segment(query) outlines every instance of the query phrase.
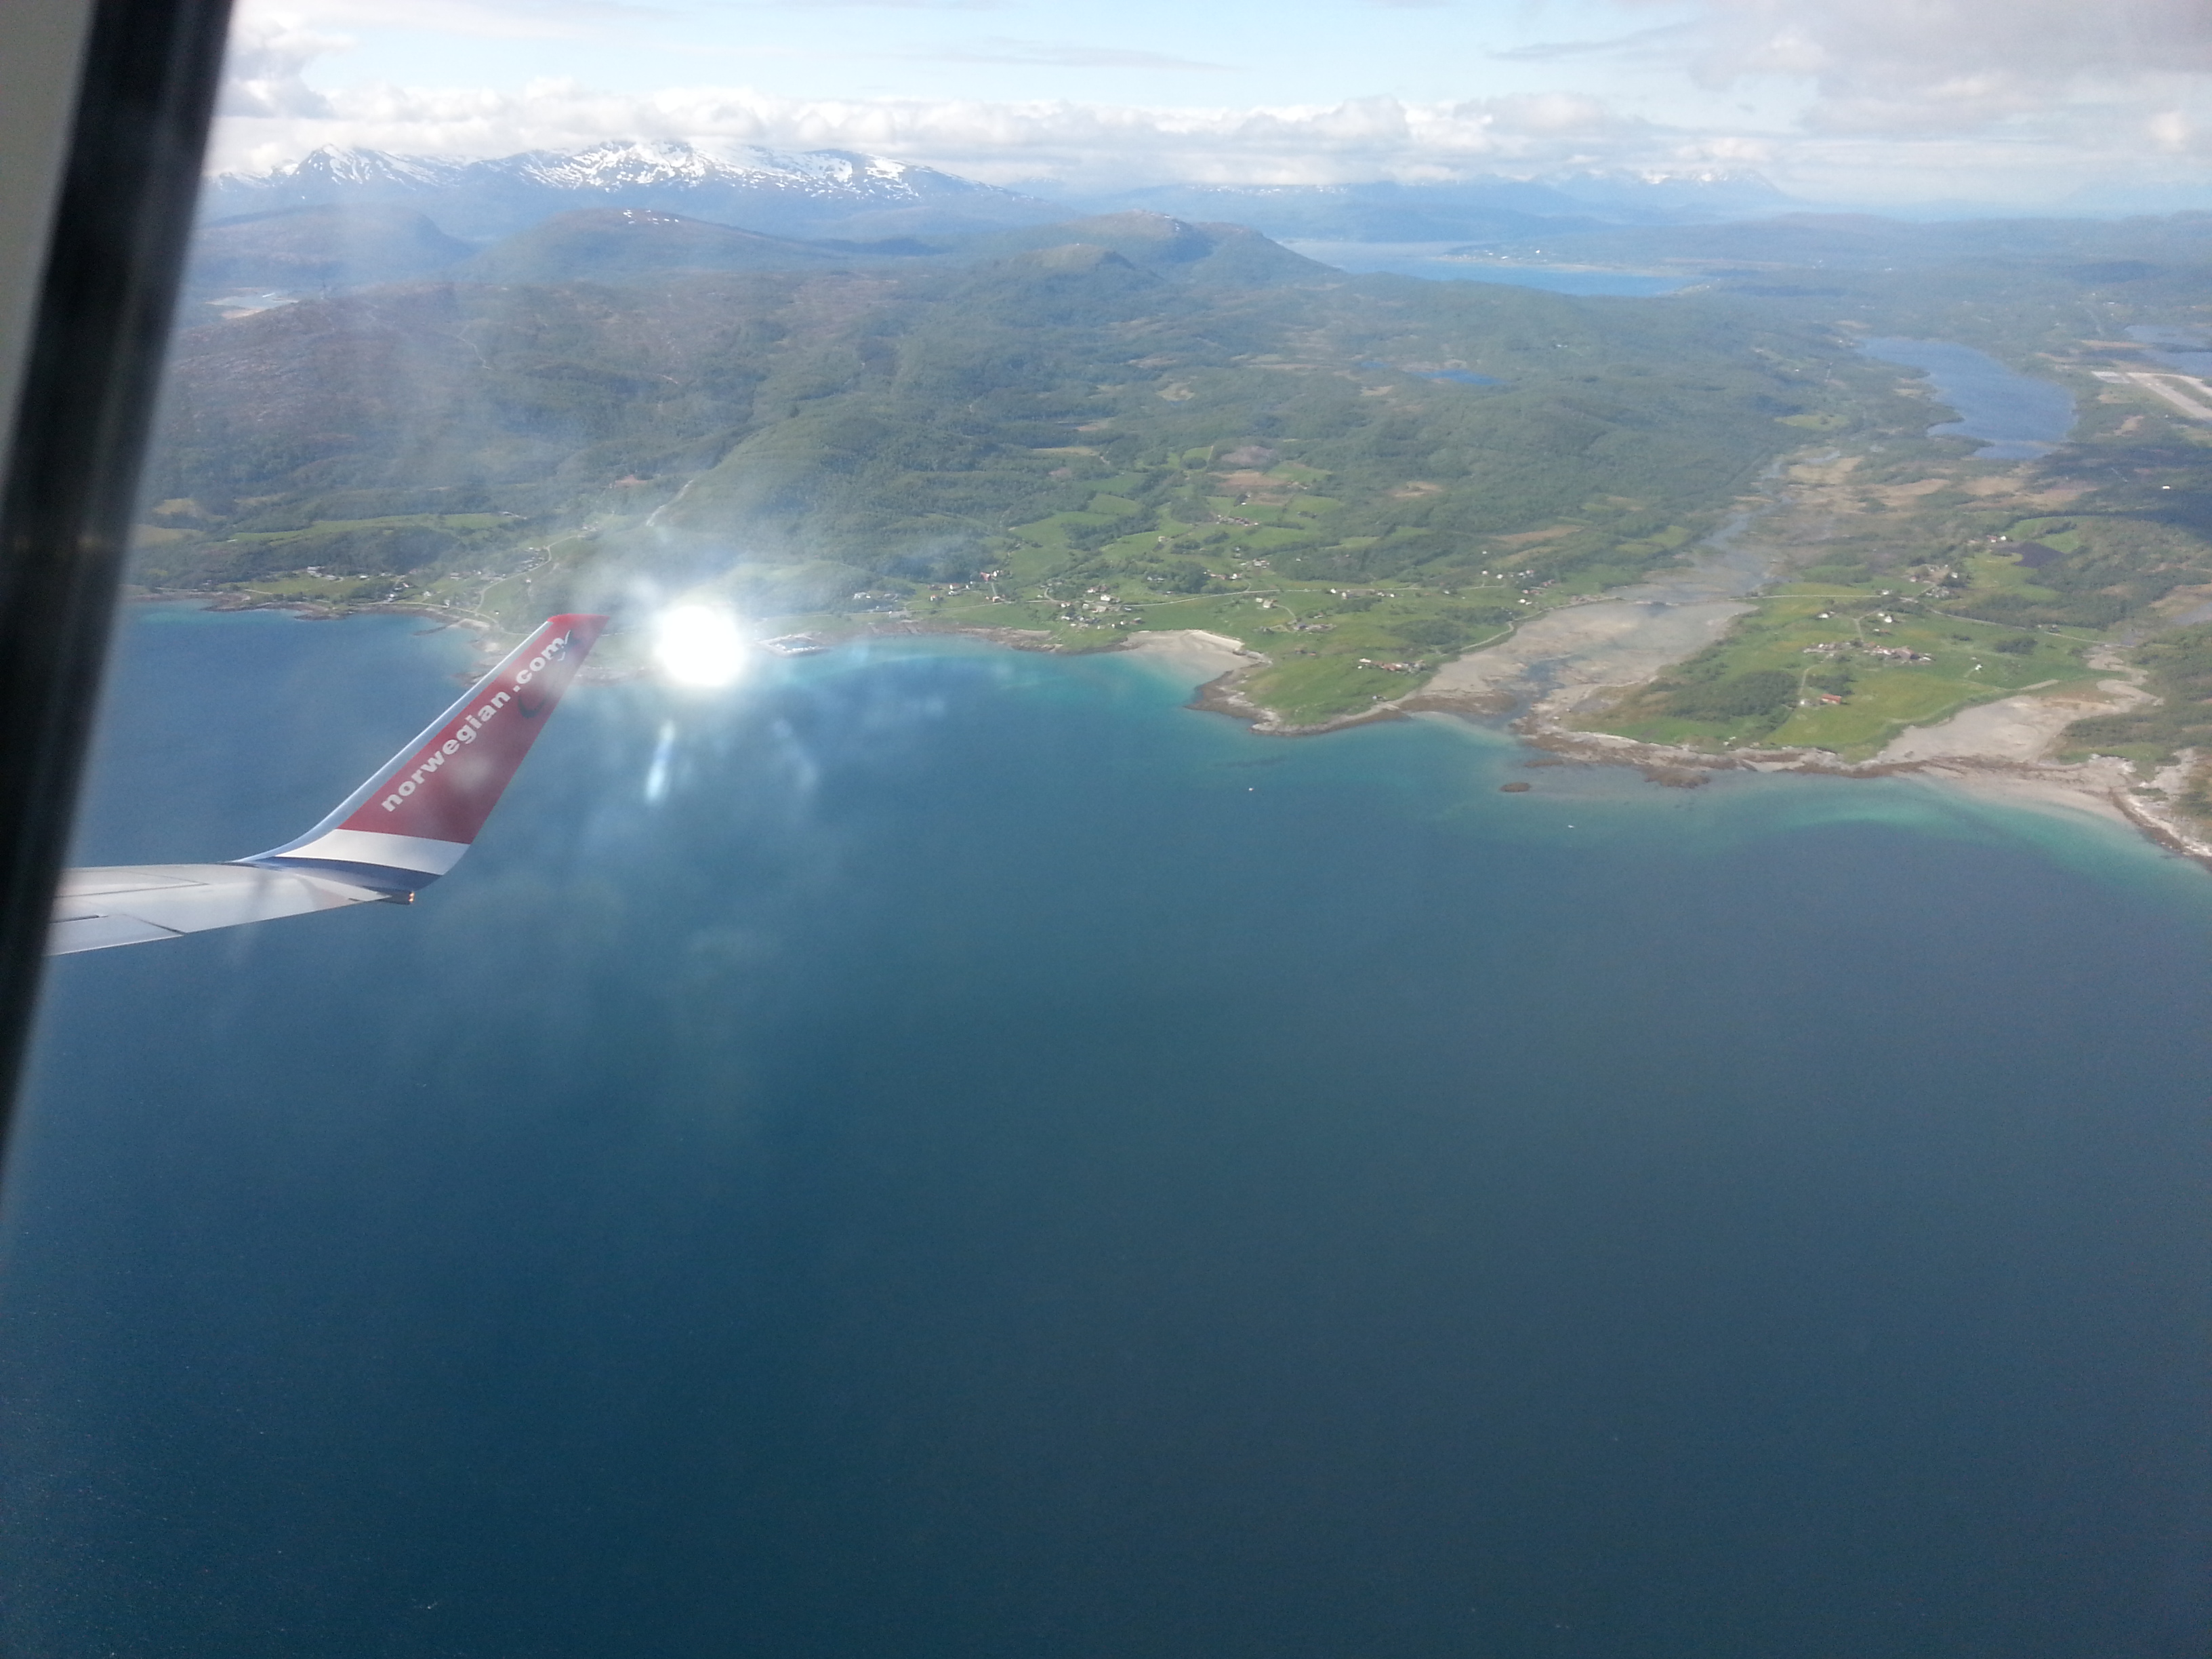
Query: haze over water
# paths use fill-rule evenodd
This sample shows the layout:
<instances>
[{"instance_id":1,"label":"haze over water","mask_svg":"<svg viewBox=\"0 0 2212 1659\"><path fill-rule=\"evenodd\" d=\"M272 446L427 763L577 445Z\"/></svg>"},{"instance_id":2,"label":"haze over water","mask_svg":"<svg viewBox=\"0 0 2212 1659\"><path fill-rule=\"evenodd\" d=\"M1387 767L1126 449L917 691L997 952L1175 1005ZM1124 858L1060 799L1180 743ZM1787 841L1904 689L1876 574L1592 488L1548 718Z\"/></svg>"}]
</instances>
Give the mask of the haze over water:
<instances>
[{"instance_id":1,"label":"haze over water","mask_svg":"<svg viewBox=\"0 0 2212 1659\"><path fill-rule=\"evenodd\" d=\"M1146 663L915 641L769 665L730 693L689 696L641 683L574 694L469 860L421 901L58 962L5 1236L8 1544L21 1588L0 1620L10 1655L562 1656L1740 1659L2202 1656L2212 1517L2206 1456L2212 881L2100 826L1979 806L1911 783L1753 777L1662 791L1626 772L1526 768L1517 745L1437 721L1273 742L1180 707L1188 690ZM296 833L448 700L460 641L391 617L319 624L160 608L132 616L77 861L232 858Z\"/></svg>"},{"instance_id":2,"label":"haze over water","mask_svg":"<svg viewBox=\"0 0 2212 1659\"><path fill-rule=\"evenodd\" d=\"M1534 288L1568 295L1649 296L1670 293L1687 285L1690 279L1676 276L1491 260L1464 241L1407 243L1327 241L1285 238L1285 245L1310 258L1355 273L1385 272L1431 280L1482 282Z\"/></svg>"}]
</instances>

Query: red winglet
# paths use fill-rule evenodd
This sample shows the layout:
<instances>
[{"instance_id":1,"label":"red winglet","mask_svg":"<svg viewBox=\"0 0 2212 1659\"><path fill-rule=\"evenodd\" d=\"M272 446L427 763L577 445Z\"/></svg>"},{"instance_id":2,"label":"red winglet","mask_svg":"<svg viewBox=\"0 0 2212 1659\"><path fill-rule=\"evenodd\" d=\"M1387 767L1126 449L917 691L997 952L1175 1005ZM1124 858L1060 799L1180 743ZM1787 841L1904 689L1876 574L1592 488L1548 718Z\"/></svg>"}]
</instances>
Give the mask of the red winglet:
<instances>
[{"instance_id":1,"label":"red winglet","mask_svg":"<svg viewBox=\"0 0 2212 1659\"><path fill-rule=\"evenodd\" d=\"M571 614L552 617L418 738L307 835L244 863L326 864L405 873L401 884L411 887L447 872L471 843L609 620L599 615Z\"/></svg>"},{"instance_id":2,"label":"red winglet","mask_svg":"<svg viewBox=\"0 0 2212 1659\"><path fill-rule=\"evenodd\" d=\"M337 827L452 842L472 842L609 619L602 616L564 615L552 617L514 651L373 785L368 799Z\"/></svg>"}]
</instances>

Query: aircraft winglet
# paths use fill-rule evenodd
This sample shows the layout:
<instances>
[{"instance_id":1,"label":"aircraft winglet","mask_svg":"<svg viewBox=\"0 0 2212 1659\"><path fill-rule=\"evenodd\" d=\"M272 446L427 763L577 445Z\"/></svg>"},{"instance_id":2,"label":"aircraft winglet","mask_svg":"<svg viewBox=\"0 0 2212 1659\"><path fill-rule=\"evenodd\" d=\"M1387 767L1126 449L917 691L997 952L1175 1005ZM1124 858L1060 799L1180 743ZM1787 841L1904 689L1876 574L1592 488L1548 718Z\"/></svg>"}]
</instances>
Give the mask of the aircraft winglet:
<instances>
[{"instance_id":1,"label":"aircraft winglet","mask_svg":"<svg viewBox=\"0 0 2212 1659\"><path fill-rule=\"evenodd\" d=\"M322 869L343 880L394 892L416 890L450 871L467 850L608 621L604 616L554 616L313 830L282 847L235 862L264 868Z\"/></svg>"},{"instance_id":2,"label":"aircraft winglet","mask_svg":"<svg viewBox=\"0 0 2212 1659\"><path fill-rule=\"evenodd\" d=\"M469 848L609 619L595 614L554 616L313 829L283 847L227 864L132 866L65 871L49 932L50 955L94 950L366 902L404 901L453 867Z\"/></svg>"}]
</instances>

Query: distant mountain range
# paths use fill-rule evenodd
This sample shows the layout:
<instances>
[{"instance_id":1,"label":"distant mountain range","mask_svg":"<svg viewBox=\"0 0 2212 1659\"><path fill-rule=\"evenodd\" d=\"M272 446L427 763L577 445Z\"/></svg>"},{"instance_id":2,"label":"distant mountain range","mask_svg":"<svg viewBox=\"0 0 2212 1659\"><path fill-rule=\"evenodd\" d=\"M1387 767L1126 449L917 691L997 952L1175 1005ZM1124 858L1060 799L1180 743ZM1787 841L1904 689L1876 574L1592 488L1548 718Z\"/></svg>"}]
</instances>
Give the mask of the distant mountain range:
<instances>
[{"instance_id":1,"label":"distant mountain range","mask_svg":"<svg viewBox=\"0 0 2212 1659\"><path fill-rule=\"evenodd\" d=\"M195 237L186 283L188 294L197 298L269 289L299 294L416 278L449 267L476 252L474 246L447 235L419 210L396 205L363 204L289 208L245 215L202 227Z\"/></svg>"},{"instance_id":2,"label":"distant mountain range","mask_svg":"<svg viewBox=\"0 0 2212 1659\"><path fill-rule=\"evenodd\" d=\"M867 241L781 238L648 210L599 208L562 213L453 265L449 274L459 280L507 283L627 283L684 272L746 270L816 271L837 269L971 265L1072 246L1098 250L1139 270L1174 282L1254 286L1328 279L1332 271L1239 225L1195 225L1157 213L1129 212L925 240L905 237Z\"/></svg>"},{"instance_id":3,"label":"distant mountain range","mask_svg":"<svg viewBox=\"0 0 2212 1659\"><path fill-rule=\"evenodd\" d=\"M713 152L681 142L612 142L570 154L539 151L489 160L456 161L327 147L265 174L221 174L208 181L201 209L207 222L296 207L394 206L422 212L443 233L480 242L523 230L561 211L594 206L659 210L783 236L878 238L1034 222L1066 216L1064 207L924 167L844 151L786 152L752 147Z\"/></svg>"},{"instance_id":4,"label":"distant mountain range","mask_svg":"<svg viewBox=\"0 0 2212 1659\"><path fill-rule=\"evenodd\" d=\"M424 214L442 233L479 244L525 229L559 212L594 206L661 211L783 237L868 240L968 232L1133 209L1197 221L1241 222L1273 236L1352 240L1470 240L1600 226L1703 223L1786 210L1791 201L1757 173L1711 170L1680 173L1579 172L1528 180L1495 176L1447 183L1291 186L1176 185L1060 202L980 183L936 169L843 150L788 152L756 147L709 150L684 142L610 142L573 153L537 151L476 161L402 156L367 149L325 148L265 174L222 173L208 181L202 216L208 222L300 207L403 207Z\"/></svg>"},{"instance_id":5,"label":"distant mountain range","mask_svg":"<svg viewBox=\"0 0 2212 1659\"><path fill-rule=\"evenodd\" d=\"M1763 177L1749 173L1709 171L1682 174L1580 172L1530 180L1497 176L1416 185L1386 182L1322 186L1167 185L1085 203L1093 209L1142 208L1199 219L1234 221L1276 237L1322 240L1413 242L1492 240L1610 227L1707 223L1787 210L1793 202Z\"/></svg>"},{"instance_id":6,"label":"distant mountain range","mask_svg":"<svg viewBox=\"0 0 2212 1659\"><path fill-rule=\"evenodd\" d=\"M1122 227L1103 243L1146 266L1165 246L1144 223L1249 227L1259 232L1218 258L1186 237L1174 244L1211 272L1243 263L1258 280L1279 280L1284 252L1263 238L1501 244L1642 227L1708 224L1786 207L1788 200L1757 175L1729 173L1659 175L1583 173L1530 181L1496 177L1445 184L1326 186L1169 185L1066 204L970 180L936 169L852 152L704 148L680 142L609 142L573 153L534 151L490 160L456 161L328 147L264 174L220 174L207 182L190 286L193 302L251 309L256 301L434 276L484 282L627 281L671 270L815 269L928 256L991 257L1073 240L1061 227L1077 218ZM1134 255L1120 245L1133 236L1146 251Z\"/></svg>"},{"instance_id":7,"label":"distant mountain range","mask_svg":"<svg viewBox=\"0 0 2212 1659\"><path fill-rule=\"evenodd\" d=\"M270 173L210 179L187 281L187 316L240 313L300 297L428 278L483 283L638 283L684 271L814 271L969 264L1077 244L1091 245L1167 281L1261 285L1316 280L1322 270L1276 241L1437 244L1507 265L1565 262L1674 273L1754 292L1804 292L1806 272L1916 267L1996 258L2075 261L2081 281L2122 280L2114 247L2147 271L2200 260L2211 216L2190 214L2124 224L2079 219L1910 223L1869 216L1804 213L1757 174L1718 171L1671 174L1581 172L1540 179L1322 186L1170 185L1064 204L890 160L839 151L722 151L669 143L603 144L570 155L539 151L491 161L454 161L326 149ZM1802 268L1784 280L1759 276L1768 267Z\"/></svg>"},{"instance_id":8,"label":"distant mountain range","mask_svg":"<svg viewBox=\"0 0 2212 1659\"><path fill-rule=\"evenodd\" d=\"M207 305L234 317L307 296L426 279L501 285L588 283L623 285L705 272L951 269L1079 248L1175 283L1255 287L1328 279L1336 273L1240 225L1194 224L1156 212L1133 211L922 239L902 237L869 240L782 237L647 208L570 208L479 249L447 235L422 211L396 205L362 204L279 209L204 223L195 238L186 282L187 317L204 317Z\"/></svg>"}]
</instances>

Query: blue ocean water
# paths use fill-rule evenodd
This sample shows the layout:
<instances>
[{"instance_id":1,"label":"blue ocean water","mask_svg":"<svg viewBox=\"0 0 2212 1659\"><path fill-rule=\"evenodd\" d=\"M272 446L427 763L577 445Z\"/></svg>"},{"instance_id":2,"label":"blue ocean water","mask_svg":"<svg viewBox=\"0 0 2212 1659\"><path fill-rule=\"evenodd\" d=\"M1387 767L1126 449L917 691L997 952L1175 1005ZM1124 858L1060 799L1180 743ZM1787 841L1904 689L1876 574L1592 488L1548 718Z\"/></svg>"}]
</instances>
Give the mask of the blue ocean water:
<instances>
[{"instance_id":1,"label":"blue ocean water","mask_svg":"<svg viewBox=\"0 0 2212 1659\"><path fill-rule=\"evenodd\" d=\"M1883 782L1752 777L1670 791L1433 720L1276 742L1182 707L1188 688L1132 657L1057 659L924 640L769 663L728 693L686 695L640 682L574 692L473 854L422 900L57 963L0 1256L5 1652L160 1659L1251 1656L1251 1659L2201 1658L2211 1626L2211 1321L2212 880L2119 833ZM82 837L82 861L225 857L310 823L448 696L461 642L400 617L317 623L151 608L131 618Z\"/></svg>"},{"instance_id":2,"label":"blue ocean water","mask_svg":"<svg viewBox=\"0 0 2212 1659\"><path fill-rule=\"evenodd\" d=\"M1953 435L1983 441L1975 459L2018 460L2042 456L2067 438L2076 419L2073 396L2062 386L2016 373L1986 354L1952 342L1869 337L1861 349L1877 359L1922 370L1929 378L1937 398L1957 411L1960 419L1929 427L1930 436Z\"/></svg>"}]
</instances>

